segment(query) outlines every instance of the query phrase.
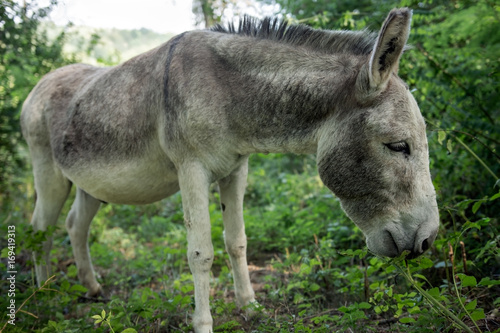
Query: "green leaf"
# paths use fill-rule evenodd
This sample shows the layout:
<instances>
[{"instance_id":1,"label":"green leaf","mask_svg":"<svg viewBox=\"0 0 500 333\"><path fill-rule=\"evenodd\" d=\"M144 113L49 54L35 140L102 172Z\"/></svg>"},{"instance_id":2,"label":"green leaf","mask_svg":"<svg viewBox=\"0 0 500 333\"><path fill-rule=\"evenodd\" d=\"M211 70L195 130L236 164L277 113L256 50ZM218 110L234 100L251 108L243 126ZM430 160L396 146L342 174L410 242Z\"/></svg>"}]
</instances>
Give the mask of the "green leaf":
<instances>
[{"instance_id":1,"label":"green leaf","mask_svg":"<svg viewBox=\"0 0 500 333\"><path fill-rule=\"evenodd\" d=\"M440 297L440 291L438 287L435 287L427 291L428 294L434 298L439 299Z\"/></svg>"},{"instance_id":2,"label":"green leaf","mask_svg":"<svg viewBox=\"0 0 500 333\"><path fill-rule=\"evenodd\" d=\"M173 305L177 305L178 304L182 301L183 296L179 294L177 295L171 300L169 301L172 302Z\"/></svg>"},{"instance_id":3,"label":"green leaf","mask_svg":"<svg viewBox=\"0 0 500 333\"><path fill-rule=\"evenodd\" d=\"M349 311L347 307L343 306L339 308L338 307L338 311L345 313L347 313Z\"/></svg>"},{"instance_id":4,"label":"green leaf","mask_svg":"<svg viewBox=\"0 0 500 333\"><path fill-rule=\"evenodd\" d=\"M315 291L319 290L320 288L320 286L318 284L314 283L312 283L309 287L310 290L314 292Z\"/></svg>"},{"instance_id":5,"label":"green leaf","mask_svg":"<svg viewBox=\"0 0 500 333\"><path fill-rule=\"evenodd\" d=\"M477 300L475 299L473 300L467 304L465 305L465 309L469 311L474 310L476 308L477 304Z\"/></svg>"},{"instance_id":6,"label":"green leaf","mask_svg":"<svg viewBox=\"0 0 500 333\"><path fill-rule=\"evenodd\" d=\"M132 328L128 328L124 330L123 329L122 333L136 333L138 332L134 329Z\"/></svg>"},{"instance_id":7,"label":"green leaf","mask_svg":"<svg viewBox=\"0 0 500 333\"><path fill-rule=\"evenodd\" d=\"M418 265L419 269L425 269L433 267L434 265L433 261L427 257L422 257L418 259Z\"/></svg>"},{"instance_id":8,"label":"green leaf","mask_svg":"<svg viewBox=\"0 0 500 333\"><path fill-rule=\"evenodd\" d=\"M409 313L411 314L420 313L420 308L419 306L415 306L409 309L408 310Z\"/></svg>"},{"instance_id":9,"label":"green leaf","mask_svg":"<svg viewBox=\"0 0 500 333\"><path fill-rule=\"evenodd\" d=\"M71 292L77 292L84 293L88 291L88 289L81 285L77 284L73 285L70 289Z\"/></svg>"},{"instance_id":10,"label":"green leaf","mask_svg":"<svg viewBox=\"0 0 500 333\"><path fill-rule=\"evenodd\" d=\"M67 273L68 277L72 278L76 278L77 276L78 271L76 266L74 265L72 265L68 267L68 269Z\"/></svg>"},{"instance_id":11,"label":"green leaf","mask_svg":"<svg viewBox=\"0 0 500 333\"><path fill-rule=\"evenodd\" d=\"M386 273L391 273L396 270L396 267L393 265L389 265L385 270Z\"/></svg>"},{"instance_id":12,"label":"green leaf","mask_svg":"<svg viewBox=\"0 0 500 333\"><path fill-rule=\"evenodd\" d=\"M439 144L442 144L446 137L446 132L442 130L439 130L438 133L438 140Z\"/></svg>"},{"instance_id":13,"label":"green leaf","mask_svg":"<svg viewBox=\"0 0 500 333\"><path fill-rule=\"evenodd\" d=\"M360 302L362 303L358 303L357 307L360 309L370 309L372 307L369 303L365 302Z\"/></svg>"},{"instance_id":14,"label":"green leaf","mask_svg":"<svg viewBox=\"0 0 500 333\"><path fill-rule=\"evenodd\" d=\"M419 278L429 283L430 285L430 283L426 277L421 274L416 274L412 275L416 278Z\"/></svg>"},{"instance_id":15,"label":"green leaf","mask_svg":"<svg viewBox=\"0 0 500 333\"><path fill-rule=\"evenodd\" d=\"M464 224L465 227L467 227L467 229L477 228L480 231L482 226L486 226L490 221L490 218L483 218L475 222L471 222L469 221Z\"/></svg>"},{"instance_id":16,"label":"green leaf","mask_svg":"<svg viewBox=\"0 0 500 333\"><path fill-rule=\"evenodd\" d=\"M401 318L398 320L402 323L411 323L415 322L415 319L410 317L403 317L405 318Z\"/></svg>"},{"instance_id":17,"label":"green leaf","mask_svg":"<svg viewBox=\"0 0 500 333\"><path fill-rule=\"evenodd\" d=\"M471 314L471 318L475 321L486 318L485 317L484 310L481 308L476 310Z\"/></svg>"},{"instance_id":18,"label":"green leaf","mask_svg":"<svg viewBox=\"0 0 500 333\"><path fill-rule=\"evenodd\" d=\"M61 284L61 288L60 286L61 291L68 292L70 290L71 286L68 280L63 280Z\"/></svg>"},{"instance_id":19,"label":"green leaf","mask_svg":"<svg viewBox=\"0 0 500 333\"><path fill-rule=\"evenodd\" d=\"M457 209L461 209L463 210L467 209L470 204L470 203L474 202L470 199L467 199L462 201L457 204L456 203L456 207Z\"/></svg>"},{"instance_id":20,"label":"green leaf","mask_svg":"<svg viewBox=\"0 0 500 333\"><path fill-rule=\"evenodd\" d=\"M349 319L353 321L361 319L367 319L367 318L364 312L360 310L357 310L349 314Z\"/></svg>"},{"instance_id":21,"label":"green leaf","mask_svg":"<svg viewBox=\"0 0 500 333\"><path fill-rule=\"evenodd\" d=\"M141 302L143 303L147 303L148 298L148 294L145 292L143 292L141 296Z\"/></svg>"},{"instance_id":22,"label":"green leaf","mask_svg":"<svg viewBox=\"0 0 500 333\"><path fill-rule=\"evenodd\" d=\"M491 197L490 197L489 201L493 201L499 198L500 198L500 192L496 194Z\"/></svg>"},{"instance_id":23,"label":"green leaf","mask_svg":"<svg viewBox=\"0 0 500 333\"><path fill-rule=\"evenodd\" d=\"M460 273L458 276L462 283L462 287L473 287L477 286L477 281L475 277L473 276L468 276L464 274Z\"/></svg>"},{"instance_id":24,"label":"green leaf","mask_svg":"<svg viewBox=\"0 0 500 333\"><path fill-rule=\"evenodd\" d=\"M487 286L500 285L500 280L492 280L488 277L484 277L486 278L482 278L478 285L483 286Z\"/></svg>"},{"instance_id":25,"label":"green leaf","mask_svg":"<svg viewBox=\"0 0 500 333\"><path fill-rule=\"evenodd\" d=\"M451 154L453 149L453 148L451 139L450 138L447 142L447 149Z\"/></svg>"},{"instance_id":26,"label":"green leaf","mask_svg":"<svg viewBox=\"0 0 500 333\"><path fill-rule=\"evenodd\" d=\"M478 201L473 205L472 210L472 212L475 214L479 209L482 204L482 201Z\"/></svg>"}]
</instances>

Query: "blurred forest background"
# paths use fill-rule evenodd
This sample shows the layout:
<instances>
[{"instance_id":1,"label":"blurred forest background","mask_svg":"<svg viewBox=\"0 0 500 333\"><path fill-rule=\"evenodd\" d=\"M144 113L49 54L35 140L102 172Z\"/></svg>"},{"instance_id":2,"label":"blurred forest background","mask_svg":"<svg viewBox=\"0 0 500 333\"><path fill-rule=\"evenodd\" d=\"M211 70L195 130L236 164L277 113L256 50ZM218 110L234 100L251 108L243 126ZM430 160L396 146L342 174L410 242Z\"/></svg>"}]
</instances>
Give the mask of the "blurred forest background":
<instances>
[{"instance_id":1,"label":"blurred forest background","mask_svg":"<svg viewBox=\"0 0 500 333\"><path fill-rule=\"evenodd\" d=\"M406 6L414 10L409 43L413 46L402 58L399 75L409 84L427 122L432 177L437 191L441 220L440 232L434 245L424 257L409 262L377 258L366 250L362 234L341 212L338 202L321 183L317 174L314 156L276 155L256 155L251 157L249 182L245 200L245 212L251 273L258 300L267 311L248 319L232 303L231 274L223 244L221 215L216 186L212 190L211 211L216 259L214 263L212 308L217 332L480 332L500 332L500 194L499 190L500 160L500 2L492 0L257 0L246 2L258 9L260 5L273 5L282 19L323 29L378 30L390 8ZM0 0L0 231L5 236L8 225L16 225L17 305L24 304L16 316L16 326L7 325L6 310L0 310L0 330L11 332L66 332L124 330L144 332L187 332L191 330L189 318L193 306L191 278L185 256L186 243L179 195L149 206L103 205L90 228L91 252L99 279L109 296L107 300L88 302L79 283L62 215L57 229L34 234L29 225L35 197L27 147L20 134L19 115L24 98L43 75L64 65L81 61L98 65L113 65L158 45L172 37L144 29L131 31L95 29L70 25L59 27L47 20L48 14L59 4L54 0L46 8L29 1ZM33 277L30 254L47 235L54 235L53 261L57 271L49 288L37 288ZM194 0L193 8L201 27L228 20L227 13L244 14L236 0ZM7 240L0 238L0 309L7 307ZM106 312L104 321L97 325L90 316L102 313Z\"/></svg>"}]
</instances>

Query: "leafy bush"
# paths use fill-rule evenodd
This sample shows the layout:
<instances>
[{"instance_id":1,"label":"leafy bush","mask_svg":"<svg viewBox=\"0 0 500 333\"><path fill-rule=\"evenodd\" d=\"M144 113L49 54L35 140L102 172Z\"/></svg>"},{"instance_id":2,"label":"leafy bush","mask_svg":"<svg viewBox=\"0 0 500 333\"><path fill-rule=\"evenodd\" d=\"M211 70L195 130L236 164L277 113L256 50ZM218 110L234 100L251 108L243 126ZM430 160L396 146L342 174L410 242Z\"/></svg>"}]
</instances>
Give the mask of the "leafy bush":
<instances>
[{"instance_id":1,"label":"leafy bush","mask_svg":"<svg viewBox=\"0 0 500 333\"><path fill-rule=\"evenodd\" d=\"M46 7L39 8L29 3L22 5L18 1L8 0L3 0L0 9L0 115L0 190L3 194L0 200L6 200L10 187L8 186L17 170L23 169L25 158L20 151L21 137L19 122L19 111L23 102L32 88L43 75L52 70L70 62L62 53L65 35L63 31L55 39L49 40L46 33L38 29L40 20L46 17L54 5L53 3Z\"/></svg>"}]
</instances>

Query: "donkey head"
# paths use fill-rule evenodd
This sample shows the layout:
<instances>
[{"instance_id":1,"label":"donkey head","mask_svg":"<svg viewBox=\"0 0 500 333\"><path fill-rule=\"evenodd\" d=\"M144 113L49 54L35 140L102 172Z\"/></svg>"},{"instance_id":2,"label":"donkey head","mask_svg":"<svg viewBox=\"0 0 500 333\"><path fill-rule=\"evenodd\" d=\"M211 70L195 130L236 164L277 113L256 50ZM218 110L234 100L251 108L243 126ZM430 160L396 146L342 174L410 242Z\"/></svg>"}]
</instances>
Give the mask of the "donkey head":
<instances>
[{"instance_id":1,"label":"donkey head","mask_svg":"<svg viewBox=\"0 0 500 333\"><path fill-rule=\"evenodd\" d=\"M432 243L436 236L439 220L434 188L430 176L425 123L415 100L402 80L396 75L400 57L407 42L412 11L405 9L396 9L391 12L384 23L369 59L361 66L356 78L352 93L356 100L351 108L336 115L321 134L318 146L318 169L322 182L340 198L343 209L366 236L368 248L378 254L391 257L397 256L407 249L413 257L422 254Z\"/></svg>"}]
</instances>

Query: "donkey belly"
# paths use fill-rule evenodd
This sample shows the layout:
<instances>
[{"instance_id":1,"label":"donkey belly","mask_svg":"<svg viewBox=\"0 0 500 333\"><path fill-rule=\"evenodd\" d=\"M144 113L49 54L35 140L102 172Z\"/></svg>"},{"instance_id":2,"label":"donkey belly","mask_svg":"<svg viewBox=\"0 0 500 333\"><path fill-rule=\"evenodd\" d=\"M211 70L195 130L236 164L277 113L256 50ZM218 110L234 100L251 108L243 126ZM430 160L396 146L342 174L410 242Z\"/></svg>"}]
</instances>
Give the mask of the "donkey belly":
<instances>
[{"instance_id":1,"label":"donkey belly","mask_svg":"<svg viewBox=\"0 0 500 333\"><path fill-rule=\"evenodd\" d=\"M63 171L66 176L76 185L92 196L102 201L107 202L121 204L146 204L156 202L177 192L179 188L176 171L172 164L167 161L161 163L148 159L144 160L109 163L103 164L99 163L83 168L67 170Z\"/></svg>"}]
</instances>

